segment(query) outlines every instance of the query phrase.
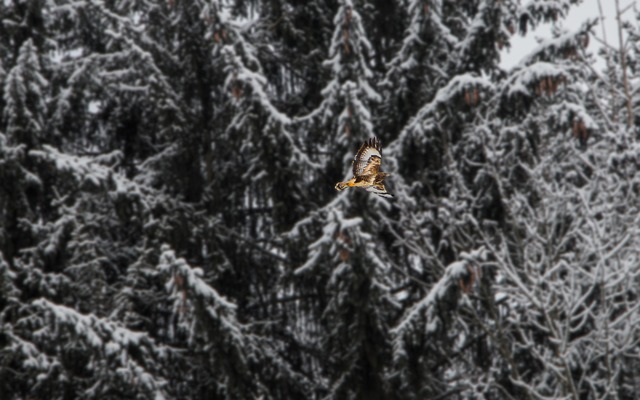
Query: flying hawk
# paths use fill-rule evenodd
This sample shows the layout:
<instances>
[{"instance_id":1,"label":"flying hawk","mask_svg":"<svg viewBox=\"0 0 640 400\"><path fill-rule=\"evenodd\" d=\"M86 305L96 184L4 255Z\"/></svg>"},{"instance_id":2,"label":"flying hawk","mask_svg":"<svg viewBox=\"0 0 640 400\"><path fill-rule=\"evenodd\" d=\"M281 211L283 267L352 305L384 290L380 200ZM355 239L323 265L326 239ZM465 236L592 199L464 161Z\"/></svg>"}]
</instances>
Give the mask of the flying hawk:
<instances>
[{"instance_id":1,"label":"flying hawk","mask_svg":"<svg viewBox=\"0 0 640 400\"><path fill-rule=\"evenodd\" d=\"M353 173L354 177L345 182L340 182L335 185L336 190L343 190L349 187L361 187L368 191L376 194L380 196L389 198L393 197L386 189L382 182L389 174L379 170L382 159L380 141L376 138L372 138L364 142L356 154L353 163Z\"/></svg>"}]
</instances>

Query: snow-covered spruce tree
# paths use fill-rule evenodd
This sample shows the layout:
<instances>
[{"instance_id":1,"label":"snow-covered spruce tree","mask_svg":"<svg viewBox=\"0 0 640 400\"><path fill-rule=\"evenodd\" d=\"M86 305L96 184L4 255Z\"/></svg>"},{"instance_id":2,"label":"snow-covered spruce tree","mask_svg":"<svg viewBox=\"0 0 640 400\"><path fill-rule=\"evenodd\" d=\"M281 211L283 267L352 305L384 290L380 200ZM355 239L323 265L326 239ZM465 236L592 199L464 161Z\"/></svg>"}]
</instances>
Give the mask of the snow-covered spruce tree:
<instances>
[{"instance_id":1,"label":"snow-covered spruce tree","mask_svg":"<svg viewBox=\"0 0 640 400\"><path fill-rule=\"evenodd\" d=\"M380 134L374 131L371 105L380 102L381 98L375 89L375 76L370 64L373 53L373 48L366 35L361 14L352 1L341 1L333 21L334 30L328 49L328 58L323 64L329 71L329 80L322 91L322 101L310 114L298 120L306 127L317 132L311 136L317 138L326 150L325 162L327 175L332 176L344 174L344 165L353 158L353 145ZM330 187L332 182L321 180L319 183ZM345 155L342 159L334 156L337 154Z\"/></svg>"},{"instance_id":2,"label":"snow-covered spruce tree","mask_svg":"<svg viewBox=\"0 0 640 400\"><path fill-rule=\"evenodd\" d=\"M294 332L296 338L322 355L315 360L319 393L324 393L331 398L390 398L394 395L386 378L389 365L388 324L395 310L395 304L390 292L392 277L390 273L387 249L377 239L379 226L372 222L375 212L365 207L365 203L373 203L372 210L384 207L384 199L368 197L365 193L346 191L297 224L287 236L296 242L304 238L314 241L309 245L308 259L295 270L294 288L302 294L323 296L321 302L311 299L310 303L323 308L307 310L303 307L294 315L300 327L306 319L312 323L311 334L297 328ZM300 122L317 121L326 132L323 141L330 151L323 163L335 171L334 181L323 184L333 186L336 177L343 178L351 169L350 163L357 148L364 140L377 135L374 128L371 105L380 100L373 83L375 77L370 62L373 50L366 36L360 11L361 3L341 1L336 12L328 59L324 64L330 69L329 81L322 92L323 98L319 106Z\"/></svg>"},{"instance_id":3,"label":"snow-covered spruce tree","mask_svg":"<svg viewBox=\"0 0 640 400\"><path fill-rule=\"evenodd\" d=\"M3 126L9 140L15 144L24 144L27 149L37 147L44 141L46 108L45 101L47 82L40 69L39 53L30 38L21 46L16 63L7 74L4 84L3 99L4 99Z\"/></svg>"},{"instance_id":4,"label":"snow-covered spruce tree","mask_svg":"<svg viewBox=\"0 0 640 400\"><path fill-rule=\"evenodd\" d=\"M521 232L517 216L506 205L516 192L526 193L535 202L535 184L528 180L526 171L537 163L540 128L570 131L575 115L588 126L591 120L586 110L581 84L586 75L570 54L580 49L589 25L540 45L519 67L504 74L497 65L497 50L506 43L518 20L522 28L542 20L560 18L567 12L567 3L546 1L543 7L530 3L523 7L514 2L478 2L477 7L467 8L429 2L431 7L419 9L423 14L434 10L434 16L413 18L420 21L430 17L429 34L445 36L452 46L445 56L433 59L431 68L443 83L434 87L433 94L422 101L423 105L405 127L387 153L401 172L397 178L401 218L388 219L388 225L407 250L405 265L417 265L413 269L405 268L427 285L419 285L409 281L408 300L425 299L423 289L442 279L445 266L459 260L462 254L486 245L485 240L502 243L517 256L519 251L514 240ZM408 339L403 346L394 348L400 369L398 376L400 387L410 396L421 393L433 396L453 391L463 396L466 391L493 396L505 394L517 397L532 395L514 383L529 371L514 364L514 345L507 328L499 325L498 299L493 295L491 269L483 267L469 275L481 275L478 300L467 304L457 312L442 317L437 329L420 329L421 325L407 325L407 318L425 318L424 314L405 313L398 326L397 334ZM407 43L424 28L424 23L409 29ZM567 81L567 90L560 93L558 87L564 77ZM428 352L430 357L412 359L412 354ZM570 134L563 137L569 147L574 143ZM485 370L490 367L497 372L487 377ZM464 360L472 360L474 368L468 369ZM440 309L452 307L450 298ZM460 20L469 21L467 26L459 26Z\"/></svg>"}]
</instances>

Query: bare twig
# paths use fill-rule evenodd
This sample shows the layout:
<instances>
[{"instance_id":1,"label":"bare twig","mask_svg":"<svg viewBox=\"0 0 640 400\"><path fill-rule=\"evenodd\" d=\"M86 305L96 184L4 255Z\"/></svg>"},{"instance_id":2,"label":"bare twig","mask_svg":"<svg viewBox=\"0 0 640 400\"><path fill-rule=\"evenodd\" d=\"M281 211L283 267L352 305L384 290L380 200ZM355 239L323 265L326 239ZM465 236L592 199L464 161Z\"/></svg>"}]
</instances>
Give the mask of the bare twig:
<instances>
[{"instance_id":1,"label":"bare twig","mask_svg":"<svg viewBox=\"0 0 640 400\"><path fill-rule=\"evenodd\" d=\"M615 70L612 61L611 57L606 54L605 59L610 76L610 80L609 85L611 93L611 103L616 104L617 97L614 88L613 82L615 82ZM598 0L598 6L601 24L602 32L602 42L605 47L605 49L615 51L614 47L609 45L607 39L605 25L605 19L603 10L601 0ZM611 119L614 123L617 122L617 112L615 107L612 107L612 114Z\"/></svg>"},{"instance_id":2,"label":"bare twig","mask_svg":"<svg viewBox=\"0 0 640 400\"><path fill-rule=\"evenodd\" d=\"M630 8L626 6L622 11L620 8L620 4L619 0L615 0L616 10L616 16L618 32L619 46L619 53L620 61L623 77L623 83L627 112L627 128L631 129L634 123L633 106L632 98L630 94L629 83L627 72L627 67L626 52L624 48L622 14Z\"/></svg>"}]
</instances>

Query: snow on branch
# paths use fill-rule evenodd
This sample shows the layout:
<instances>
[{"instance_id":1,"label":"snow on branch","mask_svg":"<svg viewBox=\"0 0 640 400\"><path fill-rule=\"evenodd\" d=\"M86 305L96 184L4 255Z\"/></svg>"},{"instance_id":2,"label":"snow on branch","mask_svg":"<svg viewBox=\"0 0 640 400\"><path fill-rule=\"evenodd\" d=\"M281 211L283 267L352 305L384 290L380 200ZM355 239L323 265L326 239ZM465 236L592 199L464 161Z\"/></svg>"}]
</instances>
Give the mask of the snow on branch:
<instances>
[{"instance_id":1,"label":"snow on branch","mask_svg":"<svg viewBox=\"0 0 640 400\"><path fill-rule=\"evenodd\" d=\"M102 187L106 185L113 173L112 165L116 165L120 162L122 155L120 151L115 151L98 157L88 156L77 156L64 153L49 145L43 145L41 150L32 150L28 154L38 159L54 163L55 167L60 171L70 173L74 180L81 184L87 183L94 187Z\"/></svg>"},{"instance_id":2,"label":"snow on branch","mask_svg":"<svg viewBox=\"0 0 640 400\"><path fill-rule=\"evenodd\" d=\"M529 96L545 94L550 95L555 93L559 84L564 83L573 75L567 71L565 67L547 62L537 62L520 69L513 73L502 85L502 91L503 95L507 100L519 95Z\"/></svg>"},{"instance_id":3,"label":"snow on branch","mask_svg":"<svg viewBox=\"0 0 640 400\"><path fill-rule=\"evenodd\" d=\"M328 203L321 208L312 212L307 216L296 222L289 232L285 233L284 236L289 238L293 238L297 237L303 233L305 228L318 222L318 220L324 220L329 212L331 212L336 209L343 207L349 191L342 191Z\"/></svg>"},{"instance_id":4,"label":"snow on branch","mask_svg":"<svg viewBox=\"0 0 640 400\"><path fill-rule=\"evenodd\" d=\"M570 129L573 137L579 139L584 144L588 138L591 132L596 132L600 131L599 125L591 116L584 104L579 104L568 102L564 102L559 104L550 106L549 115L553 116L548 120L556 122L557 126L564 130Z\"/></svg>"},{"instance_id":5,"label":"snow on branch","mask_svg":"<svg viewBox=\"0 0 640 400\"><path fill-rule=\"evenodd\" d=\"M103 318L99 318L94 315L85 315L65 306L55 304L46 299L42 298L34 301L32 304L35 308L50 315L54 323L64 325L73 330L84 342L97 349L106 351L107 355L134 347L153 347L153 340L145 333L132 331L123 327L116 323ZM35 334L41 334L41 331ZM55 325L51 326L55 329Z\"/></svg>"},{"instance_id":6,"label":"snow on branch","mask_svg":"<svg viewBox=\"0 0 640 400\"><path fill-rule=\"evenodd\" d=\"M266 90L267 82L266 78L260 72L255 72L248 68L237 53L233 45L228 45L223 48L222 52L227 64L228 75L225 84L226 87L230 88L235 97L239 97L242 94L233 91L237 84L249 89L253 99L259 103L265 111L267 111L271 118L279 122L283 125L288 125L292 122L288 116L278 110L272 103Z\"/></svg>"},{"instance_id":7,"label":"snow on branch","mask_svg":"<svg viewBox=\"0 0 640 400\"><path fill-rule=\"evenodd\" d=\"M541 40L537 46L513 68L517 70L537 61L549 61L553 58L558 56L566 58L575 57L579 49L588 47L589 41L589 30L594 26L594 21L590 20L582 24L580 28L576 30L564 33L556 37Z\"/></svg>"},{"instance_id":8,"label":"snow on branch","mask_svg":"<svg viewBox=\"0 0 640 400\"><path fill-rule=\"evenodd\" d=\"M468 94L470 88L479 91L474 95L478 96L482 91L492 93L495 87L490 80L483 76L480 77L473 74L468 73L455 76L448 84L438 90L433 99L422 107L403 129L397 139L388 145L387 156L397 153L402 143L410 136L416 132L421 132L423 124L436 114L440 107L446 106L452 101L458 98L465 98Z\"/></svg>"},{"instance_id":9,"label":"snow on branch","mask_svg":"<svg viewBox=\"0 0 640 400\"><path fill-rule=\"evenodd\" d=\"M470 274L474 274L474 272L487 257L487 253L486 249L482 247L471 252L461 254L461 260L451 264L446 268L443 276L430 290L426 296L406 312L395 327L391 331L394 337L394 349L401 349L403 346L403 339L413 330L417 328L416 325L426 318L426 323L425 330L427 334L432 333L441 328L440 303L453 296L457 296L461 286L460 282L465 280Z\"/></svg>"},{"instance_id":10,"label":"snow on branch","mask_svg":"<svg viewBox=\"0 0 640 400\"><path fill-rule=\"evenodd\" d=\"M131 50L132 54L137 56L141 63L150 74L149 81L159 87L168 100L166 104L173 105L177 114L182 119L186 118L182 114L180 109L176 105L181 103L180 97L171 84L159 66L158 66L154 56L132 40L124 37L124 40Z\"/></svg>"},{"instance_id":11,"label":"snow on branch","mask_svg":"<svg viewBox=\"0 0 640 400\"><path fill-rule=\"evenodd\" d=\"M12 303L19 304L19 299L18 297L20 293L19 289L15 285L16 273L12 271L1 252L0 253L0 300L6 303L4 309L0 310L0 326L2 325L3 317L3 311L6 311L8 304Z\"/></svg>"},{"instance_id":12,"label":"snow on branch","mask_svg":"<svg viewBox=\"0 0 640 400\"><path fill-rule=\"evenodd\" d=\"M218 328L239 348L245 344L244 335L244 328L236 318L236 305L222 296L216 290L203 280L203 271L199 268L193 268L182 258L176 258L175 253L168 245L163 245L158 268L164 274L171 277L166 286L174 301L174 311L180 312L188 305L194 306L196 312L203 311L210 321L198 321L205 326L209 325L211 321L217 321Z\"/></svg>"},{"instance_id":13,"label":"snow on branch","mask_svg":"<svg viewBox=\"0 0 640 400\"><path fill-rule=\"evenodd\" d=\"M213 361L211 367L216 375L217 384L221 393L237 390L247 392L242 398L248 398L255 388L256 378L247 379L247 370L251 368L252 364L274 356L261 344L259 336L252 333L249 325L242 324L237 318L237 306L223 296L203 279L203 269L191 267L183 258L178 258L168 245L163 245L158 267L161 273L169 278L166 286L174 303L174 316L189 337L188 344L191 350L208 354Z\"/></svg>"},{"instance_id":14,"label":"snow on branch","mask_svg":"<svg viewBox=\"0 0 640 400\"><path fill-rule=\"evenodd\" d=\"M267 91L268 83L267 79L261 73L259 68L255 71L249 68L238 53L233 45L227 45L222 49L222 53L225 59L227 76L225 82L225 86L235 99L239 101L247 96L250 102L260 107L266 114L269 121L267 125L275 126L291 146L292 154L291 160L297 160L301 161L308 166L314 169L320 169L321 165L312 161L306 153L299 146L296 139L289 130L292 120L289 116L277 109L271 100ZM244 110L244 112L249 112L249 110Z\"/></svg>"},{"instance_id":15,"label":"snow on branch","mask_svg":"<svg viewBox=\"0 0 640 400\"><path fill-rule=\"evenodd\" d=\"M42 298L31 303L36 312L47 315L50 322L44 324L32 333L37 342L51 340L60 341L60 327L64 328L85 345L93 350L94 358L102 361L107 360L109 370L114 374L112 378L125 382L135 387L139 387L157 399L164 399L163 387L166 382L147 369L156 357L164 357L165 353L164 349L158 347L154 341L145 332L136 332L128 329L116 322L90 315L82 314L66 306L55 304L46 299ZM86 393L89 397L100 396L100 382L90 388ZM26 364L40 365L38 360L31 361L27 359ZM102 362L96 362L93 366L97 369ZM110 386L106 381L104 389Z\"/></svg>"},{"instance_id":16,"label":"snow on branch","mask_svg":"<svg viewBox=\"0 0 640 400\"><path fill-rule=\"evenodd\" d=\"M309 254L308 260L300 267L295 270L294 274L300 275L310 271L319 263L324 254L337 255L343 255L344 247L348 247L350 240L343 231L356 227L363 222L362 218L345 218L341 210L337 208L333 208L328 212L322 232L321 236L308 246Z\"/></svg>"},{"instance_id":17,"label":"snow on branch","mask_svg":"<svg viewBox=\"0 0 640 400\"><path fill-rule=\"evenodd\" d=\"M438 91L431 103L435 106L449 103L453 98L457 97L464 96L466 90L471 87L476 87L486 91L492 91L494 85L485 77L479 77L468 73L466 74L456 75L449 83Z\"/></svg>"}]
</instances>

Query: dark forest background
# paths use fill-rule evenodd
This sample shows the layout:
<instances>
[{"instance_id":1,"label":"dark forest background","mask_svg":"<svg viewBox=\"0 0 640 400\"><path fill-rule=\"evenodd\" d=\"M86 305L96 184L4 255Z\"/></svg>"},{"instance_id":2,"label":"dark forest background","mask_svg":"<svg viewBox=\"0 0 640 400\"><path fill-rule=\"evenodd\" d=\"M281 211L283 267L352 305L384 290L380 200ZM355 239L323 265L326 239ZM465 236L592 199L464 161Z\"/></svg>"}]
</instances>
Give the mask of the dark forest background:
<instances>
[{"instance_id":1,"label":"dark forest background","mask_svg":"<svg viewBox=\"0 0 640 400\"><path fill-rule=\"evenodd\" d=\"M593 68L597 21L587 21L574 32L560 28L575 0L161 0L3 0L0 9L0 399L636 399L640 397L640 191L638 125L640 31L632 8L618 26L627 43L611 41L603 45L604 72ZM391 201L359 190L334 191L334 183L349 177L351 159L361 143L374 135L381 139ZM500 56L515 35L527 35L542 22L554 24L554 37L541 42L511 70L500 68Z\"/></svg>"}]
</instances>

